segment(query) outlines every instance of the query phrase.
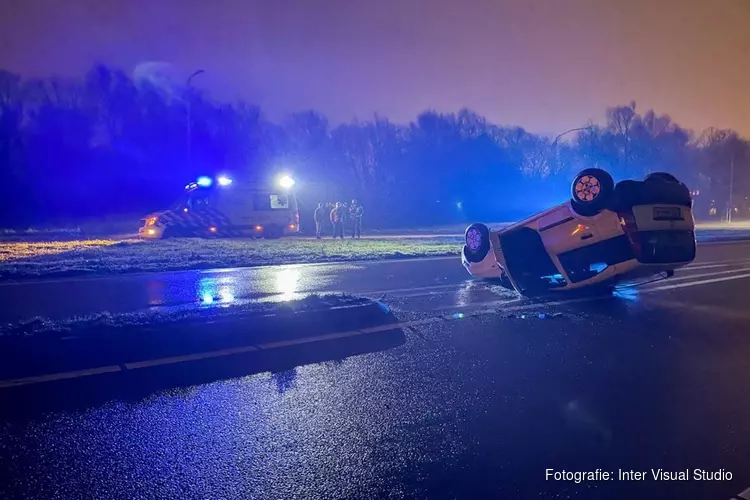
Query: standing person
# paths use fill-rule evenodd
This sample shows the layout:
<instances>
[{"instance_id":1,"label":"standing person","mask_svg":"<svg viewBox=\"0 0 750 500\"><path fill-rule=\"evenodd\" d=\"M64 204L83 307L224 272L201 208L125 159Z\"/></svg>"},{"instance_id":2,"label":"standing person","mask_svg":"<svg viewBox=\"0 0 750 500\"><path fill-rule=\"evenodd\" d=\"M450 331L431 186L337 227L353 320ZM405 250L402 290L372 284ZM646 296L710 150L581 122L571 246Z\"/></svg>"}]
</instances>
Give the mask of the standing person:
<instances>
[{"instance_id":1,"label":"standing person","mask_svg":"<svg viewBox=\"0 0 750 500\"><path fill-rule=\"evenodd\" d=\"M359 239L361 238L362 223L362 218L364 211L363 206L359 204L356 199L352 200L350 208L350 217L352 221L352 239L356 238Z\"/></svg>"},{"instance_id":2,"label":"standing person","mask_svg":"<svg viewBox=\"0 0 750 500\"><path fill-rule=\"evenodd\" d=\"M343 230L343 210L341 202L337 202L334 208L330 213L330 219L333 226L333 238L340 236L342 240L344 239Z\"/></svg>"},{"instance_id":3,"label":"standing person","mask_svg":"<svg viewBox=\"0 0 750 500\"><path fill-rule=\"evenodd\" d=\"M325 219L325 209L322 202L318 202L317 207L314 212L314 219L316 231L316 239L321 239L321 235L323 226Z\"/></svg>"},{"instance_id":4,"label":"standing person","mask_svg":"<svg viewBox=\"0 0 750 500\"><path fill-rule=\"evenodd\" d=\"M346 203L347 202L341 202L340 205L341 209L342 229L344 231L346 231L349 224L349 209Z\"/></svg>"}]
</instances>

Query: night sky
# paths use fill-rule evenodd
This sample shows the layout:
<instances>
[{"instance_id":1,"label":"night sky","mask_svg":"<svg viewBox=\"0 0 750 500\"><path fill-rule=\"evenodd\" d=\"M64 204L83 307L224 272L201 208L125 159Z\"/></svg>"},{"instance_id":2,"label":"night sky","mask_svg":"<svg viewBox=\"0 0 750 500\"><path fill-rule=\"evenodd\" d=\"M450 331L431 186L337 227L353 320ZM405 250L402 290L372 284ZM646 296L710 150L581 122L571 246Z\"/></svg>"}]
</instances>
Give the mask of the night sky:
<instances>
[{"instance_id":1,"label":"night sky","mask_svg":"<svg viewBox=\"0 0 750 500\"><path fill-rule=\"evenodd\" d=\"M467 106L499 123L520 125L534 131L553 134L585 123L588 119L601 120L605 106L636 100L640 109L654 108L697 130L710 125L733 128L750 137L750 0L204 0L0 0L0 66L26 75L80 75L98 60L132 71L140 62L161 61L170 63L180 80L199 67L207 71L193 82L220 99L242 98L261 105L272 119L295 110L315 108L336 121L370 118L375 111L403 123L428 108L451 112Z\"/></svg>"}]
</instances>

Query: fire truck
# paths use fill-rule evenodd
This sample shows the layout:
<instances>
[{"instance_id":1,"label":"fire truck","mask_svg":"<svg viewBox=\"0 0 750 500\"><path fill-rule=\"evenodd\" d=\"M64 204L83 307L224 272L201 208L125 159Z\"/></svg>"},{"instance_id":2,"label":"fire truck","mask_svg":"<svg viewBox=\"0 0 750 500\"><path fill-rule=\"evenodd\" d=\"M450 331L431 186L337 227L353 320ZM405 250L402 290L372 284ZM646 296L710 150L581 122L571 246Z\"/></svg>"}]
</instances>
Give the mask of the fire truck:
<instances>
[{"instance_id":1,"label":"fire truck","mask_svg":"<svg viewBox=\"0 0 750 500\"><path fill-rule=\"evenodd\" d=\"M255 182L244 182L225 176L211 177L203 176L185 186L184 192L171 208L151 213L142 218L138 232L140 237L146 239L159 239L173 237L225 237L248 236L273 239L299 232L299 211L294 189L294 181L288 174L277 177L275 183L268 185Z\"/></svg>"}]
</instances>

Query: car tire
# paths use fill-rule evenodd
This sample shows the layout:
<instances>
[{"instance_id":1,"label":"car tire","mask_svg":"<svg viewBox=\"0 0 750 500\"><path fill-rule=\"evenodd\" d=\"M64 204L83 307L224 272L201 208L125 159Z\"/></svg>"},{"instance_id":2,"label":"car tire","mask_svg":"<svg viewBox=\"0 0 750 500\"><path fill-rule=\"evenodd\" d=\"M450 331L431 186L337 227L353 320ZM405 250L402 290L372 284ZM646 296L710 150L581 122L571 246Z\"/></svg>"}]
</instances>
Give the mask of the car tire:
<instances>
[{"instance_id":1,"label":"car tire","mask_svg":"<svg viewBox=\"0 0 750 500\"><path fill-rule=\"evenodd\" d=\"M611 175L604 170L596 168L589 168L582 171L575 177L571 185L571 201L573 210L578 214L584 216L593 216L610 205L612 201L614 192L614 181Z\"/></svg>"},{"instance_id":2,"label":"car tire","mask_svg":"<svg viewBox=\"0 0 750 500\"><path fill-rule=\"evenodd\" d=\"M489 228L485 224L479 223L474 223L467 227L465 234L465 238L464 255L468 261L474 263L481 262L487 255L490 250Z\"/></svg>"},{"instance_id":3,"label":"car tire","mask_svg":"<svg viewBox=\"0 0 750 500\"><path fill-rule=\"evenodd\" d=\"M680 182L676 177L671 174L664 172L654 172L649 174L645 177L644 182L651 182L656 181L674 183L679 184Z\"/></svg>"}]
</instances>

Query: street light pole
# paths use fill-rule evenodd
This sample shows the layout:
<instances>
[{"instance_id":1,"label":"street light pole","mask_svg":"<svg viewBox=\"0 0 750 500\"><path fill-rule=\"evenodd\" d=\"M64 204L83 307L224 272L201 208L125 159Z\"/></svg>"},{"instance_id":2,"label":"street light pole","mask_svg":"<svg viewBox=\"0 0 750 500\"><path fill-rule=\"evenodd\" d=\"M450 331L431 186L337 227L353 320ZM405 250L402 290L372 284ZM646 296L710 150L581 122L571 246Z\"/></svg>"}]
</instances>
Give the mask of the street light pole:
<instances>
[{"instance_id":1,"label":"street light pole","mask_svg":"<svg viewBox=\"0 0 750 500\"><path fill-rule=\"evenodd\" d=\"M551 148L553 148L555 156L555 168L559 164L558 155L559 157L558 151L557 144L560 139L567 134L579 131L585 130L589 130L593 127L591 125L583 127L579 127L568 130L556 136L551 145Z\"/></svg>"},{"instance_id":2,"label":"street light pole","mask_svg":"<svg viewBox=\"0 0 750 500\"><path fill-rule=\"evenodd\" d=\"M559 139L568 134L573 132L591 129L593 127L589 126L585 126L587 127L580 127L571 129L564 132L558 135L554 140L552 144L553 147L556 147L557 143Z\"/></svg>"},{"instance_id":3,"label":"street light pole","mask_svg":"<svg viewBox=\"0 0 750 500\"><path fill-rule=\"evenodd\" d=\"M198 69L191 74L187 79L186 85L187 91L187 98L186 102L187 114L186 140L187 150L187 156L188 170L190 169L192 161L191 119L191 82L193 78L205 72L204 70Z\"/></svg>"},{"instance_id":4,"label":"street light pole","mask_svg":"<svg viewBox=\"0 0 750 500\"><path fill-rule=\"evenodd\" d=\"M731 224L732 218L732 214L734 209L733 204L733 194L734 172L734 153L732 153L730 164L730 171L729 194L729 208L727 218L727 222Z\"/></svg>"}]
</instances>

